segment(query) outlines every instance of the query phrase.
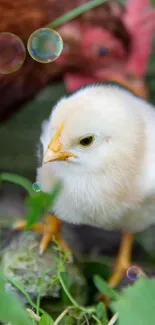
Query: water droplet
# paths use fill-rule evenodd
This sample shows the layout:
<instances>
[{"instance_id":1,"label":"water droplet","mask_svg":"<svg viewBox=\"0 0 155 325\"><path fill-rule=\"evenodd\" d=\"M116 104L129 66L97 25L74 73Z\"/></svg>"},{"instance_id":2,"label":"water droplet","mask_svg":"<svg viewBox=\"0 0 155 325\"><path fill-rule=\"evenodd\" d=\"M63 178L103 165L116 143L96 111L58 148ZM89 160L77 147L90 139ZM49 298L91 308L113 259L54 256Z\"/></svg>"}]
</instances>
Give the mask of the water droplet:
<instances>
[{"instance_id":1,"label":"water droplet","mask_svg":"<svg viewBox=\"0 0 155 325\"><path fill-rule=\"evenodd\" d=\"M38 62L43 63L49 63L55 61L60 55L62 51L63 47L63 41L59 33L52 29L48 28L41 28L32 33L29 38L28 41L27 45L28 51L31 57Z\"/></svg>"},{"instance_id":2,"label":"water droplet","mask_svg":"<svg viewBox=\"0 0 155 325\"><path fill-rule=\"evenodd\" d=\"M0 33L0 73L5 74L9 74L14 72L18 70L23 64L26 57L26 53L24 44L22 40L16 35L9 32L2 32L4 33Z\"/></svg>"},{"instance_id":3,"label":"water droplet","mask_svg":"<svg viewBox=\"0 0 155 325\"><path fill-rule=\"evenodd\" d=\"M142 274L142 272L139 268L135 266L131 266L130 269L129 267L126 273L127 277L131 280L134 281L139 278Z\"/></svg>"},{"instance_id":4,"label":"water droplet","mask_svg":"<svg viewBox=\"0 0 155 325\"><path fill-rule=\"evenodd\" d=\"M32 187L35 192L40 192L41 190L41 184L37 182L34 182L32 186Z\"/></svg>"}]
</instances>

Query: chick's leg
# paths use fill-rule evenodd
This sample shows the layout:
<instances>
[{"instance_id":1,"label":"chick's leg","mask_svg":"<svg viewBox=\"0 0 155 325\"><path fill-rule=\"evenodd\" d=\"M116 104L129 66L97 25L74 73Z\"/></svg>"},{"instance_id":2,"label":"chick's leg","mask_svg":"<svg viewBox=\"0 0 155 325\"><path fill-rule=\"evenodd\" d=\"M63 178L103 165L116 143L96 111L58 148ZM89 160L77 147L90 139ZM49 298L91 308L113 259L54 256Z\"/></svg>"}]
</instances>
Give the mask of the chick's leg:
<instances>
[{"instance_id":1,"label":"chick's leg","mask_svg":"<svg viewBox=\"0 0 155 325\"><path fill-rule=\"evenodd\" d=\"M56 216L52 215L48 215L43 219L43 223L36 223L32 225L31 229L42 234L42 239L40 245L40 254L44 253L44 252L48 246L48 245L53 239L53 238L59 243L62 248L68 252L70 252L70 251L67 245L63 239L61 235L61 221ZM14 226L14 229L20 230L25 229L27 224L25 220L20 220L22 221L18 221Z\"/></svg>"},{"instance_id":2,"label":"chick's leg","mask_svg":"<svg viewBox=\"0 0 155 325\"><path fill-rule=\"evenodd\" d=\"M124 233L122 238L120 247L118 255L116 259L116 263L114 267L114 271L112 275L109 280L109 285L112 287L116 287L124 276L127 270L130 266L131 265L132 249L135 236L136 235L132 234Z\"/></svg>"}]
</instances>

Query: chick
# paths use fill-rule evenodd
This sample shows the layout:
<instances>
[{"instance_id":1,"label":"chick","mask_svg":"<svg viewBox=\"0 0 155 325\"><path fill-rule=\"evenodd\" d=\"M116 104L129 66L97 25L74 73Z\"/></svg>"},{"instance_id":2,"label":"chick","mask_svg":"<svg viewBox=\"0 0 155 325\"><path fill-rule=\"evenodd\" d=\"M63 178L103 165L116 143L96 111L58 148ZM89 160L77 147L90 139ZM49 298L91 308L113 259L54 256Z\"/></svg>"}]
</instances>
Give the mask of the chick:
<instances>
[{"instance_id":1,"label":"chick","mask_svg":"<svg viewBox=\"0 0 155 325\"><path fill-rule=\"evenodd\" d=\"M41 138L44 155L41 166L37 170L37 180L41 185L43 191L48 192L59 178L63 183L63 188L51 211L55 215L66 221L77 224L85 224L97 226L109 230L120 229L124 234L114 273L109 281L111 286L116 286L130 265L132 244L134 239L133 233L141 231L155 223L155 151L154 147L155 137L155 114L154 107L143 99L137 97L129 91L116 86L103 84L104 85L89 85L79 90L68 97L62 98L53 109L48 121L44 122Z\"/></svg>"}]
</instances>

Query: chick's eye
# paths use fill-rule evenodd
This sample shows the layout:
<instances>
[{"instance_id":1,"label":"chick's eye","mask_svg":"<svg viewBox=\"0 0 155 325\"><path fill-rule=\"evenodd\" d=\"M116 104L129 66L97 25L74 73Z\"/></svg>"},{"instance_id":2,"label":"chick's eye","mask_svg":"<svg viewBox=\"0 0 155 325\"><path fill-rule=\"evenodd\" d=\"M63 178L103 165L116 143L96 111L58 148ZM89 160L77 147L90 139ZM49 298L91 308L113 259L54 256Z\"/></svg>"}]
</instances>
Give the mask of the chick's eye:
<instances>
[{"instance_id":1,"label":"chick's eye","mask_svg":"<svg viewBox=\"0 0 155 325\"><path fill-rule=\"evenodd\" d=\"M94 141L94 136L88 136L83 138L79 141L79 145L82 147L87 147L91 146Z\"/></svg>"}]
</instances>

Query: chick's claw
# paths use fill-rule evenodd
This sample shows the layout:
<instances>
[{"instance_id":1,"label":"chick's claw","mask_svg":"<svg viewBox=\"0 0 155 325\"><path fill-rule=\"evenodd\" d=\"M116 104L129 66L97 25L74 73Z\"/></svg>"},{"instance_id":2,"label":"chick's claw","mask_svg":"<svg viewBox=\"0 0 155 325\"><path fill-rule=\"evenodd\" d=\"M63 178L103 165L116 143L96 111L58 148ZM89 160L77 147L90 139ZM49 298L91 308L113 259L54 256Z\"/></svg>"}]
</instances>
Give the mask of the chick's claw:
<instances>
[{"instance_id":1,"label":"chick's claw","mask_svg":"<svg viewBox=\"0 0 155 325\"><path fill-rule=\"evenodd\" d=\"M48 215L43 219L43 223L36 223L31 226L31 230L38 232L43 235L40 245L40 249L39 250L40 254L43 254L48 246L49 243L54 239L58 242L62 249L67 251L69 253L70 251L67 245L63 239L61 235L61 222L56 216L52 215ZM13 228L17 230L21 230L26 228L27 222L24 220L20 220L15 224Z\"/></svg>"}]
</instances>

